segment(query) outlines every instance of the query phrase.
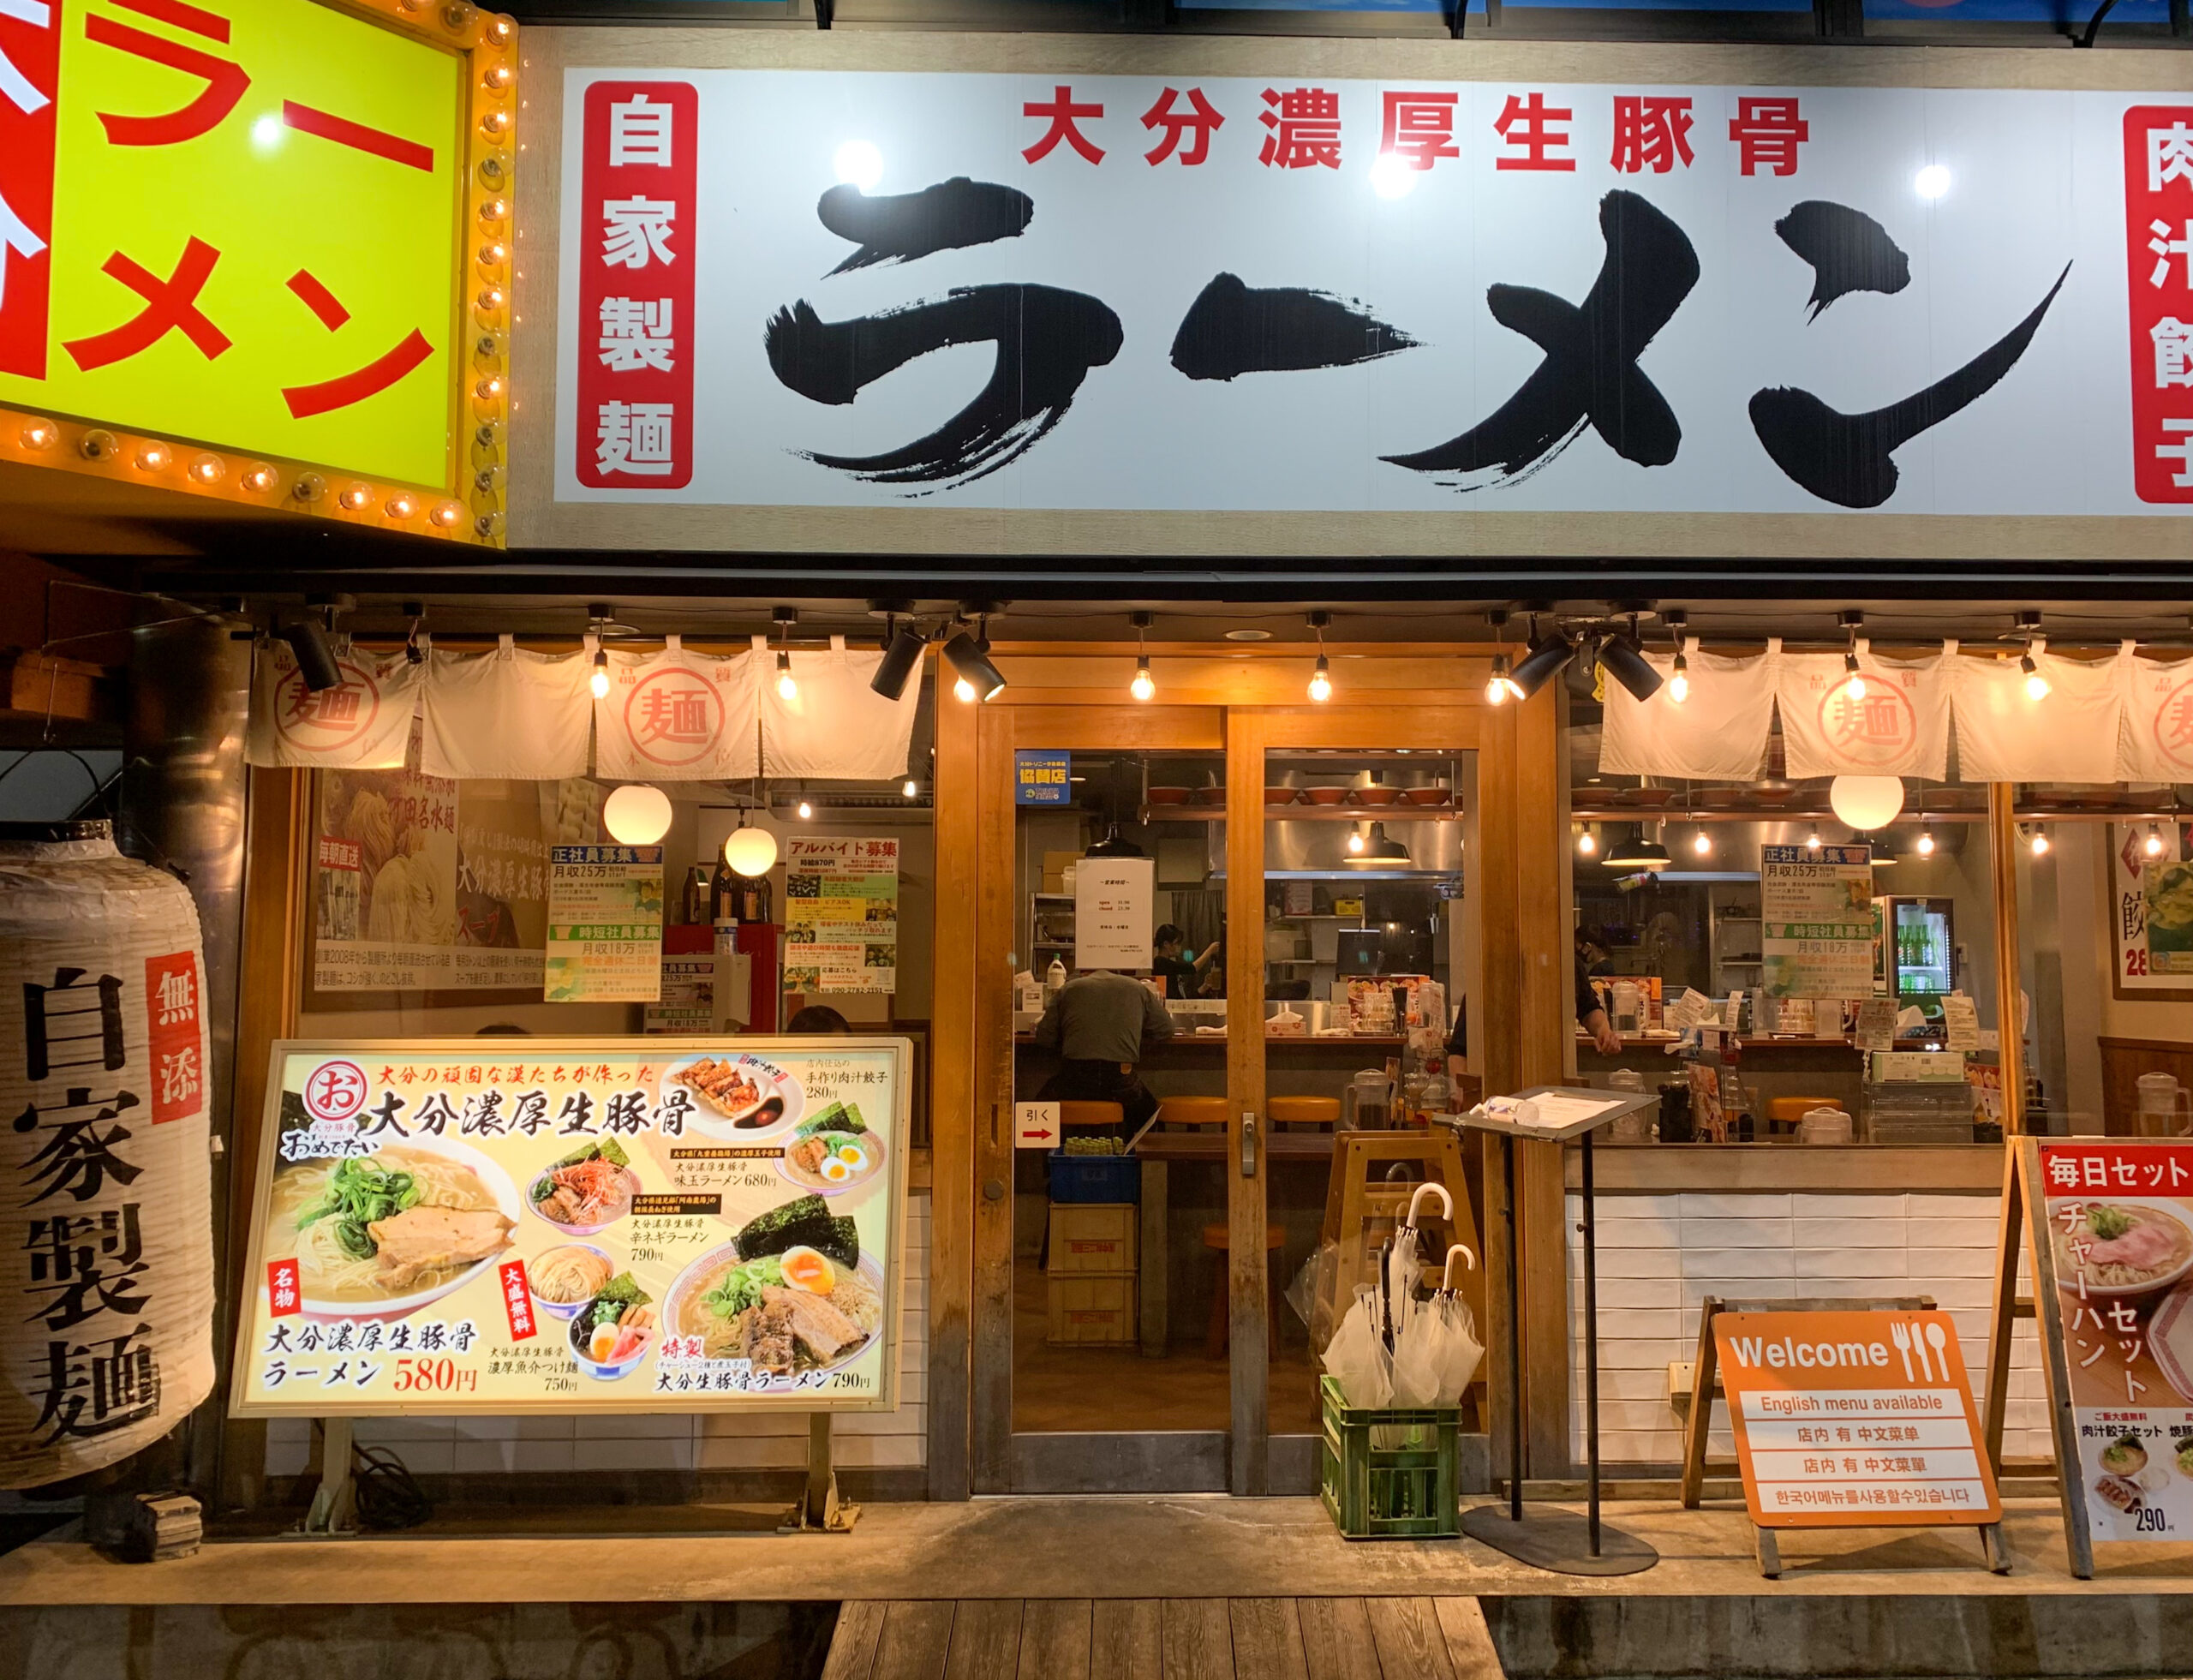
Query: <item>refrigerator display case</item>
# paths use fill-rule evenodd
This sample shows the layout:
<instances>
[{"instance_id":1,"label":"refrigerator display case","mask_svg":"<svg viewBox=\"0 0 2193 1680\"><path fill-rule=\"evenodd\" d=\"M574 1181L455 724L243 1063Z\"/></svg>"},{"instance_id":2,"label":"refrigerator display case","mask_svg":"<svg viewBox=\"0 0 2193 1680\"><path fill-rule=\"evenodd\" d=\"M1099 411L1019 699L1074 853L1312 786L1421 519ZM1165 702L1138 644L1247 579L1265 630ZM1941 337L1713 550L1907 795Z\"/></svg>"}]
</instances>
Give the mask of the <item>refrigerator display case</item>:
<instances>
[{"instance_id":1,"label":"refrigerator display case","mask_svg":"<svg viewBox=\"0 0 2193 1680\"><path fill-rule=\"evenodd\" d=\"M1957 989L1953 900L1945 897L1887 897L1876 899L1875 994L1894 996L1901 1005L1915 1004L1926 1011L1931 1023L1940 1016L1940 999Z\"/></svg>"}]
</instances>

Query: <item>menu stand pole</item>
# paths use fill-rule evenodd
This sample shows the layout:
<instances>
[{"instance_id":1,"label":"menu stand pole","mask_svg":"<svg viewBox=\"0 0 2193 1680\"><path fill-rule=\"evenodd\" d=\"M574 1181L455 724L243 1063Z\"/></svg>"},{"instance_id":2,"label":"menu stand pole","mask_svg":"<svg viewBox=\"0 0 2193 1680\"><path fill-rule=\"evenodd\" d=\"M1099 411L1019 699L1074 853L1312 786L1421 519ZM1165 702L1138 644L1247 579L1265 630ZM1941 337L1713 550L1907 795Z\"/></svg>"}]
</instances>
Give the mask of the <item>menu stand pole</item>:
<instances>
[{"instance_id":1,"label":"menu stand pole","mask_svg":"<svg viewBox=\"0 0 2193 1680\"><path fill-rule=\"evenodd\" d=\"M1480 1505L1463 1513L1462 1533L1511 1556L1547 1570L1589 1576L1611 1576L1639 1572L1656 1565L1659 1555L1650 1544L1602 1522L1598 1424L1594 1186L1592 1132L1600 1124L1646 1106L1655 1098L1611 1101L1588 1119L1557 1130L1542 1130L1475 1114L1457 1117L1459 1126L1494 1132L1501 1137L1508 1258L1509 1395L1511 1456L1508 1510ZM1580 1223L1583 1264L1586 1450L1586 1515L1580 1526L1575 1512L1542 1504L1527 1512L1522 1497L1523 1430L1521 1396L1520 1246L1515 1157L1518 1135L1557 1143L1573 1139L1580 1144L1582 1215ZM1538 1094L1577 1096L1554 1086L1518 1094L1527 1099Z\"/></svg>"},{"instance_id":2,"label":"menu stand pole","mask_svg":"<svg viewBox=\"0 0 2193 1680\"><path fill-rule=\"evenodd\" d=\"M778 1533L826 1532L838 1534L850 1533L859 1516L860 1506L840 1500L835 1479L832 1452L832 1414L827 1411L810 1413L807 1473L802 1497L779 1526Z\"/></svg>"},{"instance_id":3,"label":"menu stand pole","mask_svg":"<svg viewBox=\"0 0 2193 1680\"><path fill-rule=\"evenodd\" d=\"M348 1416L320 1419L322 1433L322 1467L320 1480L307 1515L299 1526L286 1532L284 1538L305 1540L352 1539L357 1538L356 1484L353 1474L353 1420Z\"/></svg>"}]
</instances>

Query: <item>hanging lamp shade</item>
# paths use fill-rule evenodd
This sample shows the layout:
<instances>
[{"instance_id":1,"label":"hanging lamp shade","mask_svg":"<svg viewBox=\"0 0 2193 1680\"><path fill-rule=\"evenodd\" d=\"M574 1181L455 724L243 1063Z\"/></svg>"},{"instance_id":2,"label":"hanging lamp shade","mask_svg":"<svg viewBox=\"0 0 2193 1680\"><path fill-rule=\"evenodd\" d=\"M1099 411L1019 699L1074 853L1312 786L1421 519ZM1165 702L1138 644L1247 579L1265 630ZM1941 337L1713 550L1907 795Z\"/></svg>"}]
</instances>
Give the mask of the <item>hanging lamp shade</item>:
<instances>
[{"instance_id":1,"label":"hanging lamp shade","mask_svg":"<svg viewBox=\"0 0 2193 1680\"><path fill-rule=\"evenodd\" d=\"M604 804L602 814L605 828L612 839L622 845L650 846L661 840L673 820L671 799L660 789L647 783L621 785L611 792Z\"/></svg>"},{"instance_id":2,"label":"hanging lamp shade","mask_svg":"<svg viewBox=\"0 0 2193 1680\"><path fill-rule=\"evenodd\" d=\"M1868 832L1886 826L1902 812L1905 793L1900 779L1894 776L1845 775L1835 776L1830 788L1830 805L1837 817L1855 829Z\"/></svg>"},{"instance_id":3,"label":"hanging lamp shade","mask_svg":"<svg viewBox=\"0 0 2193 1680\"><path fill-rule=\"evenodd\" d=\"M727 864L738 874L750 878L762 875L774 866L778 858L778 843L774 834L765 829L744 824L726 840L723 855Z\"/></svg>"}]
</instances>

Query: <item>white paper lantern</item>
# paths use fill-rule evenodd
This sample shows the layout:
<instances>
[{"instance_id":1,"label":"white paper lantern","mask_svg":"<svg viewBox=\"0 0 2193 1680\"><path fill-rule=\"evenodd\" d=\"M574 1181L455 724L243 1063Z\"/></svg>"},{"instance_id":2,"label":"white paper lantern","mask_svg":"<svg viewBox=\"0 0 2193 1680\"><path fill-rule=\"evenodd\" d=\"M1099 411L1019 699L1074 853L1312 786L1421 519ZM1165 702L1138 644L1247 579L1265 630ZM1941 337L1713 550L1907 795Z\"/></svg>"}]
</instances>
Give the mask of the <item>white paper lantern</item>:
<instances>
[{"instance_id":1,"label":"white paper lantern","mask_svg":"<svg viewBox=\"0 0 2193 1680\"><path fill-rule=\"evenodd\" d=\"M1830 805L1837 817L1855 830L1868 831L1881 828L1893 821L1903 809L1904 792L1901 779L1892 776L1837 775L1830 788Z\"/></svg>"},{"instance_id":2,"label":"white paper lantern","mask_svg":"<svg viewBox=\"0 0 2193 1680\"><path fill-rule=\"evenodd\" d=\"M173 876L117 853L107 823L12 824L0 829L0 972L21 1003L0 1013L0 1293L12 1306L0 1333L0 1488L37 1487L120 1462L166 1434L211 1391L214 1294L204 965L198 920L189 894Z\"/></svg>"},{"instance_id":3,"label":"white paper lantern","mask_svg":"<svg viewBox=\"0 0 2193 1680\"><path fill-rule=\"evenodd\" d=\"M756 877L767 872L778 859L777 837L768 830L744 825L729 836L724 846L724 859L735 872L747 877Z\"/></svg>"},{"instance_id":4,"label":"white paper lantern","mask_svg":"<svg viewBox=\"0 0 2193 1680\"><path fill-rule=\"evenodd\" d=\"M647 784L630 784L616 787L607 797L603 808L603 822L611 837L622 845L648 846L660 840L671 825L672 812L671 800L658 788Z\"/></svg>"}]
</instances>

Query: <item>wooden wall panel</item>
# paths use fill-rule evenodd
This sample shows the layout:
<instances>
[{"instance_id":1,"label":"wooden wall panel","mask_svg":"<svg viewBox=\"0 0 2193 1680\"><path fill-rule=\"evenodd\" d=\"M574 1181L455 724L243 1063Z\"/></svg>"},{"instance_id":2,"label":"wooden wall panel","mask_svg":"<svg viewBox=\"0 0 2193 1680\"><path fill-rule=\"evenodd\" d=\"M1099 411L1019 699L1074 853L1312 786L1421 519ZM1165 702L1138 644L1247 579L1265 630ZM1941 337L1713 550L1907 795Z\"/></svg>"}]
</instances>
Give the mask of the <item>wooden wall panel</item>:
<instances>
[{"instance_id":1,"label":"wooden wall panel","mask_svg":"<svg viewBox=\"0 0 2193 1680\"><path fill-rule=\"evenodd\" d=\"M976 1091L975 972L977 860L977 720L971 708L954 704L936 709L935 782L935 873L932 968L932 1224L929 1282L929 1477L931 1499L965 1500L972 1491L970 1425L974 1171L972 1117Z\"/></svg>"},{"instance_id":2,"label":"wooden wall panel","mask_svg":"<svg viewBox=\"0 0 2193 1680\"><path fill-rule=\"evenodd\" d=\"M1242 820L1227 824L1227 924L1228 1157L1224 1164L1228 1193L1231 1392L1230 1491L1237 1495L1260 1496L1269 1492L1268 1324L1276 1305L1270 1298L1264 1235L1267 1223L1269 1127L1265 1119L1264 823ZM1262 811L1267 720L1256 711L1242 708L1228 714L1227 796L1230 810ZM1239 1170L1245 1115L1253 1117L1259 1140L1253 1176Z\"/></svg>"},{"instance_id":3,"label":"wooden wall panel","mask_svg":"<svg viewBox=\"0 0 2193 1680\"><path fill-rule=\"evenodd\" d=\"M1013 765L1017 708L986 704L974 708L977 741L973 1005L977 1075L971 1108L973 1200L971 1391L974 1486L981 1494L1010 1492L1013 1312L1013 1024L1011 951L1015 930L1015 816Z\"/></svg>"}]
</instances>

